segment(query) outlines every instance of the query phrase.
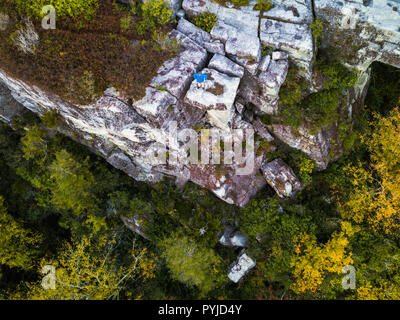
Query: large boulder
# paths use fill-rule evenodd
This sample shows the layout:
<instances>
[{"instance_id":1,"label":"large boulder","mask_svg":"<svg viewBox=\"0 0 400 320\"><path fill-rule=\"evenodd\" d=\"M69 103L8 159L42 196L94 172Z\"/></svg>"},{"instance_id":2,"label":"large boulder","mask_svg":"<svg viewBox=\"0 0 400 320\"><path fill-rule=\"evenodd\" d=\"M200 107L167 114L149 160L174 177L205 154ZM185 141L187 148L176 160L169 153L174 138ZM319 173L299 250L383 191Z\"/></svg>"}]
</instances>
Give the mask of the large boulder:
<instances>
[{"instance_id":1,"label":"large boulder","mask_svg":"<svg viewBox=\"0 0 400 320\"><path fill-rule=\"evenodd\" d=\"M281 87L285 80L288 72L289 66L288 60L272 60L269 64L267 70L261 72L258 77L258 81L262 89L264 97L277 98Z\"/></svg>"},{"instance_id":2,"label":"large boulder","mask_svg":"<svg viewBox=\"0 0 400 320\"><path fill-rule=\"evenodd\" d=\"M262 166L262 171L268 184L273 188L280 197L290 197L294 195L298 191L301 189L301 184L291 168L281 159L274 159L276 160L267 163Z\"/></svg>"},{"instance_id":3,"label":"large boulder","mask_svg":"<svg viewBox=\"0 0 400 320\"><path fill-rule=\"evenodd\" d=\"M209 63L208 68L214 69L230 76L242 78L244 74L244 68L235 63L226 57L218 54L215 54Z\"/></svg>"},{"instance_id":4,"label":"large boulder","mask_svg":"<svg viewBox=\"0 0 400 320\"><path fill-rule=\"evenodd\" d=\"M310 27L306 24L297 24L268 19L262 19L260 26L260 39L262 44L271 47L287 52L292 59L306 61L310 63L314 57L313 39Z\"/></svg>"},{"instance_id":5,"label":"large boulder","mask_svg":"<svg viewBox=\"0 0 400 320\"><path fill-rule=\"evenodd\" d=\"M210 34L203 30L199 28L190 22L184 19L180 19L177 26L177 30L184 34L201 46L204 46L204 42L208 42L212 39L211 38Z\"/></svg>"},{"instance_id":6,"label":"large boulder","mask_svg":"<svg viewBox=\"0 0 400 320\"><path fill-rule=\"evenodd\" d=\"M343 1L315 0L315 13L319 20L326 21L322 45L335 47L340 50L343 59L351 66L356 68L361 71L366 71L372 62L377 61L391 65L400 68L400 7L397 1ZM343 45L346 40L349 44Z\"/></svg>"},{"instance_id":7,"label":"large boulder","mask_svg":"<svg viewBox=\"0 0 400 320\"><path fill-rule=\"evenodd\" d=\"M210 121L213 125L225 130L229 130L230 124L234 114L234 103L238 87L241 79L237 77L231 77L225 74L219 72L213 69L204 69L202 72L208 76L205 89L198 87L197 83L194 79L184 99L185 103L207 111Z\"/></svg>"},{"instance_id":8,"label":"large boulder","mask_svg":"<svg viewBox=\"0 0 400 320\"><path fill-rule=\"evenodd\" d=\"M293 148L303 151L307 155L316 162L317 167L322 170L326 168L331 158L330 151L332 147L331 142L334 138L334 130L323 129L315 134L310 134L310 129L305 126L300 126L298 130L286 125L274 124L268 127L275 137L284 142Z\"/></svg>"},{"instance_id":9,"label":"large boulder","mask_svg":"<svg viewBox=\"0 0 400 320\"><path fill-rule=\"evenodd\" d=\"M228 274L229 279L235 283L239 282L239 280L253 268L255 267L256 263L256 262L249 257L243 250L242 252L239 256L236 262L232 265Z\"/></svg>"}]
</instances>

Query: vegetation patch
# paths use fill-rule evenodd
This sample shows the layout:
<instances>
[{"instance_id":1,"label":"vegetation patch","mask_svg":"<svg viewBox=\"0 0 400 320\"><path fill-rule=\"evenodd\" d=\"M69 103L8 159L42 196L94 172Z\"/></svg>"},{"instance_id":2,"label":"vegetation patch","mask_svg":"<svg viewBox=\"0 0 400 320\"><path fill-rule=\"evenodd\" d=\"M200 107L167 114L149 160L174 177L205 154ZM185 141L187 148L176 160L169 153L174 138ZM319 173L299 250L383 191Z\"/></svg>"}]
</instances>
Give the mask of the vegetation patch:
<instances>
[{"instance_id":1,"label":"vegetation patch","mask_svg":"<svg viewBox=\"0 0 400 320\"><path fill-rule=\"evenodd\" d=\"M111 85L129 98L138 99L144 95L146 88L163 62L176 54L176 50L172 50L167 46L162 46L153 40L153 34L156 29L158 34L167 32L171 26L166 16L171 13L160 7L160 0L151 0L141 7L134 4L131 8L118 6L111 0L102 0L93 6L96 14L91 14L91 19L82 18L78 9L65 12L71 12L72 16L65 14L57 19L57 28L53 30L43 30L33 11L21 11L18 6L11 8L9 0L5 4L12 21L5 31L0 31L0 64L4 70L13 76L31 84L36 85L44 90L58 95L74 103L87 104L103 93L106 88ZM22 18L21 14L30 14L39 40L34 52L22 52L11 40L14 33L20 29ZM84 24L76 26L77 18ZM159 11L150 11L152 7L160 9ZM148 27L143 28L143 20Z\"/></svg>"},{"instance_id":2,"label":"vegetation patch","mask_svg":"<svg viewBox=\"0 0 400 320\"><path fill-rule=\"evenodd\" d=\"M212 1L217 3L222 6L229 7L233 5L234 8L239 8L242 6L248 6L249 4L249 0L230 0L232 1L226 0L212 0Z\"/></svg>"},{"instance_id":3,"label":"vegetation patch","mask_svg":"<svg viewBox=\"0 0 400 320\"><path fill-rule=\"evenodd\" d=\"M207 89L205 90L217 96L219 96L223 94L224 92L224 86L222 86L222 85L218 83L214 83L213 87Z\"/></svg>"},{"instance_id":4,"label":"vegetation patch","mask_svg":"<svg viewBox=\"0 0 400 320\"><path fill-rule=\"evenodd\" d=\"M209 33L211 30L216 24L218 19L216 15L208 11L204 13L195 17L192 21L193 24L205 31Z\"/></svg>"},{"instance_id":5,"label":"vegetation patch","mask_svg":"<svg viewBox=\"0 0 400 320\"><path fill-rule=\"evenodd\" d=\"M304 124L311 128L312 133L318 132L321 128L329 125L335 122L341 114L341 108L345 106L342 102L343 97L342 91L354 86L357 79L357 76L355 72L350 71L333 57L325 52L320 52L314 67L313 74L314 78L318 83L322 83L323 88L314 94L307 95L307 83L299 74L300 70L295 67L290 67L286 80L279 93L281 106L279 116L284 123L294 127L298 127Z\"/></svg>"}]
</instances>

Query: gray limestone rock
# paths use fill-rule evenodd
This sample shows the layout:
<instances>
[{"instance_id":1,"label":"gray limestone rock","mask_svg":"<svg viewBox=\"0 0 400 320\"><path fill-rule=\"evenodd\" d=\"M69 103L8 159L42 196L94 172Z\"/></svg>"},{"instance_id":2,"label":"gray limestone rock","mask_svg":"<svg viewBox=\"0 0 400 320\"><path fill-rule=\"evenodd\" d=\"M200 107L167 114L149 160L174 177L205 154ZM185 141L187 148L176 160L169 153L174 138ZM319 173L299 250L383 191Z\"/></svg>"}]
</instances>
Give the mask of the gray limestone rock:
<instances>
[{"instance_id":1,"label":"gray limestone rock","mask_svg":"<svg viewBox=\"0 0 400 320\"><path fill-rule=\"evenodd\" d=\"M228 274L229 279L235 283L239 282L239 280L253 268L254 268L256 264L257 263L253 260L243 251L239 256L237 262L236 262L232 265L230 270Z\"/></svg>"},{"instance_id":2,"label":"gray limestone rock","mask_svg":"<svg viewBox=\"0 0 400 320\"><path fill-rule=\"evenodd\" d=\"M296 176L291 168L281 159L277 159L262 166L262 171L267 182L277 193L281 198L286 197L290 197L294 195L297 191L301 190L301 186L300 182Z\"/></svg>"},{"instance_id":3,"label":"gray limestone rock","mask_svg":"<svg viewBox=\"0 0 400 320\"><path fill-rule=\"evenodd\" d=\"M288 72L289 66L288 60L272 60L269 65L267 70L260 73L258 77L258 81L262 88L264 97L268 96L277 98L281 87L285 80Z\"/></svg>"},{"instance_id":4,"label":"gray limestone rock","mask_svg":"<svg viewBox=\"0 0 400 320\"><path fill-rule=\"evenodd\" d=\"M233 104L235 99L237 90L241 79L237 77L231 77L225 74L219 72L213 69L204 69L202 72L208 76L205 89L197 87L197 81L193 81L184 99L185 103L199 108L203 110L206 110L212 124L226 130L229 126L234 114L234 108Z\"/></svg>"},{"instance_id":5,"label":"gray limestone rock","mask_svg":"<svg viewBox=\"0 0 400 320\"><path fill-rule=\"evenodd\" d=\"M226 74L230 76L242 78L244 74L244 68L235 63L226 57L218 54L215 54L209 63L208 68L211 68Z\"/></svg>"},{"instance_id":6,"label":"gray limestone rock","mask_svg":"<svg viewBox=\"0 0 400 320\"><path fill-rule=\"evenodd\" d=\"M225 55L225 48L224 43L221 42L221 41L213 39L213 40L204 43L204 47L208 52L216 54Z\"/></svg>"},{"instance_id":7,"label":"gray limestone rock","mask_svg":"<svg viewBox=\"0 0 400 320\"><path fill-rule=\"evenodd\" d=\"M260 39L262 44L268 46L287 52L292 59L298 59L311 62L314 56L313 41L312 32L308 25L304 24L296 24L267 19L262 19L260 27Z\"/></svg>"},{"instance_id":8,"label":"gray limestone rock","mask_svg":"<svg viewBox=\"0 0 400 320\"><path fill-rule=\"evenodd\" d=\"M210 34L199 28L190 22L184 19L180 19L177 26L177 30L182 33L184 34L201 46L204 46L204 42L208 42L212 39L211 38Z\"/></svg>"}]
</instances>

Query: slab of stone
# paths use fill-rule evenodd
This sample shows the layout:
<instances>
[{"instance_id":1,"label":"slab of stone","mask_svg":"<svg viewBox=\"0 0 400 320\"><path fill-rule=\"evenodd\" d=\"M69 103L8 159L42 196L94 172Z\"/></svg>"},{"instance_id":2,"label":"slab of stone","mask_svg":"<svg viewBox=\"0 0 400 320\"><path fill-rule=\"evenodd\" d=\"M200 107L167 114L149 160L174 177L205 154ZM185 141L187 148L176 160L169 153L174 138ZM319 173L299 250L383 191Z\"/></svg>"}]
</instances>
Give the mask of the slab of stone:
<instances>
[{"instance_id":1,"label":"slab of stone","mask_svg":"<svg viewBox=\"0 0 400 320\"><path fill-rule=\"evenodd\" d=\"M256 60L249 60L232 55L227 55L229 59L230 59L246 69L251 75L255 75L257 72L259 64Z\"/></svg>"},{"instance_id":2,"label":"slab of stone","mask_svg":"<svg viewBox=\"0 0 400 320\"><path fill-rule=\"evenodd\" d=\"M287 52L291 58L311 61L314 55L313 46L313 39L311 30L307 24L296 24L272 20L270 19L262 19L260 26L260 39L262 44L268 46Z\"/></svg>"},{"instance_id":3,"label":"slab of stone","mask_svg":"<svg viewBox=\"0 0 400 320\"><path fill-rule=\"evenodd\" d=\"M301 184L291 168L279 158L275 160L267 163L263 165L261 169L266 180L269 185L275 190L279 197L290 197L294 195L297 191L301 190Z\"/></svg>"},{"instance_id":4,"label":"slab of stone","mask_svg":"<svg viewBox=\"0 0 400 320\"><path fill-rule=\"evenodd\" d=\"M215 54L209 63L208 68L211 68L226 74L230 76L242 78L244 74L244 68L235 63L226 57L222 55L218 54Z\"/></svg>"},{"instance_id":5,"label":"slab of stone","mask_svg":"<svg viewBox=\"0 0 400 320\"><path fill-rule=\"evenodd\" d=\"M267 128L258 117L254 122L253 120L253 126L257 134L262 138L269 142L272 142L274 139L272 135L270 133Z\"/></svg>"},{"instance_id":6,"label":"slab of stone","mask_svg":"<svg viewBox=\"0 0 400 320\"><path fill-rule=\"evenodd\" d=\"M288 60L272 60L269 65L267 70L262 72L258 77L258 81L263 91L264 96L274 97L278 97L280 89L286 78L288 71L289 65Z\"/></svg>"},{"instance_id":7,"label":"slab of stone","mask_svg":"<svg viewBox=\"0 0 400 320\"><path fill-rule=\"evenodd\" d=\"M178 100L172 94L166 91L161 91L147 86L145 96L141 100L133 102L133 107L136 111L150 122L155 123L159 123L160 117L163 113L166 113L168 108L176 104Z\"/></svg>"},{"instance_id":8,"label":"slab of stone","mask_svg":"<svg viewBox=\"0 0 400 320\"><path fill-rule=\"evenodd\" d=\"M197 71L197 67L190 61L186 61L179 57L177 57L167 61L159 68L157 76L153 78L150 84L153 88L166 90L179 99L186 90L190 84L193 78L193 74Z\"/></svg>"},{"instance_id":9,"label":"slab of stone","mask_svg":"<svg viewBox=\"0 0 400 320\"><path fill-rule=\"evenodd\" d=\"M229 130L232 119L235 113L234 103L238 87L241 79L237 77L231 77L225 74L219 72L213 69L205 69L201 71L209 77L205 84L205 89L197 87L197 81L193 81L185 97L184 102L189 105L194 106L207 111L207 115L210 123L224 130Z\"/></svg>"},{"instance_id":10,"label":"slab of stone","mask_svg":"<svg viewBox=\"0 0 400 320\"><path fill-rule=\"evenodd\" d=\"M208 52L216 54L225 55L225 45L221 41L213 39L209 42L205 42L204 45L204 47Z\"/></svg>"},{"instance_id":11,"label":"slab of stone","mask_svg":"<svg viewBox=\"0 0 400 320\"><path fill-rule=\"evenodd\" d=\"M315 161L318 168L322 170L326 168L330 159L330 155L331 141L337 138L335 136L330 130L322 130L315 134L314 135L310 134L310 129L304 126L301 126L294 132L292 127L285 125L274 124L274 125L268 127L275 137L284 142L293 148L297 149L302 151Z\"/></svg>"},{"instance_id":12,"label":"slab of stone","mask_svg":"<svg viewBox=\"0 0 400 320\"><path fill-rule=\"evenodd\" d=\"M237 36L238 31L236 28L225 23L222 20L218 20L215 26L211 29L210 34L212 38L221 41L222 43L226 43L226 42L229 38L233 38Z\"/></svg>"},{"instance_id":13,"label":"slab of stone","mask_svg":"<svg viewBox=\"0 0 400 320\"><path fill-rule=\"evenodd\" d=\"M209 77L205 84L206 88L198 88L197 81L193 80L193 81L185 97L185 103L192 105L204 110L229 110L233 105L238 87L241 79L237 77L232 77L212 69L207 68L201 71Z\"/></svg>"},{"instance_id":14,"label":"slab of stone","mask_svg":"<svg viewBox=\"0 0 400 320\"><path fill-rule=\"evenodd\" d=\"M225 246L232 247L246 247L248 242L248 239L239 231L235 232L233 228L229 226L225 228L223 233L219 240L219 243Z\"/></svg>"},{"instance_id":15,"label":"slab of stone","mask_svg":"<svg viewBox=\"0 0 400 320\"><path fill-rule=\"evenodd\" d=\"M289 58L288 53L280 51L274 51L272 54L272 60L287 60Z\"/></svg>"},{"instance_id":16,"label":"slab of stone","mask_svg":"<svg viewBox=\"0 0 400 320\"><path fill-rule=\"evenodd\" d=\"M201 46L182 33L176 30L172 30L169 35L169 38L173 39L177 39L181 43L181 48L179 53L179 57L183 60L190 61L199 68L201 68L204 66L207 59L207 51Z\"/></svg>"},{"instance_id":17,"label":"slab of stone","mask_svg":"<svg viewBox=\"0 0 400 320\"><path fill-rule=\"evenodd\" d=\"M204 46L204 42L208 42L212 39L211 38L210 34L203 30L199 28L190 22L185 19L180 19L179 21L176 29L187 36L201 46Z\"/></svg>"},{"instance_id":18,"label":"slab of stone","mask_svg":"<svg viewBox=\"0 0 400 320\"><path fill-rule=\"evenodd\" d=\"M305 0L301 1L295 0L286 0L282 1L274 1L275 6L270 10L264 13L263 17L299 24L306 24L314 20L312 9L311 0Z\"/></svg>"},{"instance_id":19,"label":"slab of stone","mask_svg":"<svg viewBox=\"0 0 400 320\"><path fill-rule=\"evenodd\" d=\"M269 65L271 60L271 56L269 55L262 57L260 63L258 67L258 70L262 71L260 72L266 71Z\"/></svg>"},{"instance_id":20,"label":"slab of stone","mask_svg":"<svg viewBox=\"0 0 400 320\"><path fill-rule=\"evenodd\" d=\"M258 82L255 77L252 77L245 74L240 84L238 95L240 97L247 103L249 102L253 104L263 113L274 115L278 112L279 106L278 97L263 96L262 88Z\"/></svg>"},{"instance_id":21,"label":"slab of stone","mask_svg":"<svg viewBox=\"0 0 400 320\"><path fill-rule=\"evenodd\" d=\"M235 283L239 282L240 279L254 267L257 263L253 260L243 252L239 256L237 262L232 265L230 270L228 274L229 279Z\"/></svg>"},{"instance_id":22,"label":"slab of stone","mask_svg":"<svg viewBox=\"0 0 400 320\"><path fill-rule=\"evenodd\" d=\"M261 46L259 38L255 36L252 36L243 32L237 32L236 36L232 36L228 38L225 44L225 50L228 55L232 55L244 59L251 61L259 62L261 58Z\"/></svg>"}]
</instances>

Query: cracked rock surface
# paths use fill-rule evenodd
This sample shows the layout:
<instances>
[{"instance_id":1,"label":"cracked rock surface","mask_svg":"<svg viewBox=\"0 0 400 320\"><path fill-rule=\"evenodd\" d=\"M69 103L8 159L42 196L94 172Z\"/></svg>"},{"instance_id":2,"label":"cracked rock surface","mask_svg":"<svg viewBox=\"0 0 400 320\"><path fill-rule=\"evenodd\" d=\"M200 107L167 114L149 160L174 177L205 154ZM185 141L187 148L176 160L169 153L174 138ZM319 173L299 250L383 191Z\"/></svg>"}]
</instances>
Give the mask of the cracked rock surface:
<instances>
[{"instance_id":1,"label":"cracked rock surface","mask_svg":"<svg viewBox=\"0 0 400 320\"><path fill-rule=\"evenodd\" d=\"M310 26L316 18L327 23L321 47L339 46L344 55L344 64L359 71L358 82L354 88L345 93L350 115L354 106L362 105L368 86L370 64L376 60L400 68L400 5L394 0L371 1L366 6L363 1L313 0L272 0L274 7L260 16L260 12L253 9L257 0L250 0L249 5L237 8L224 7L210 0L169 0L170 7L176 12L184 8L187 19L181 18L169 37L179 40L181 45L178 55L164 63L146 89L146 94L141 100L129 102L111 87L94 103L83 106L74 104L10 76L0 69L0 81L7 89L0 89L0 118L8 123L21 106L41 115L48 110L56 110L68 128L68 133L112 164L139 181L158 182L165 176L175 177L180 181L191 181L212 191L216 196L229 203L243 207L268 182L280 197L293 195L301 186L292 169L279 159L267 163L266 156L275 146L264 147L276 139L304 152L316 162L318 169L323 169L341 154L333 147L331 141L336 139L337 124L312 134L306 125L296 129L284 124L264 124L261 120L266 115L276 115L279 111L279 91L286 78L291 63L300 67L306 80L310 81L315 54L314 41ZM172 141L169 130L174 122L178 129L201 127L220 130L224 133L231 133L236 129L255 129L255 135L267 142L262 149L258 140L253 148L254 166L245 176L236 174L244 163L221 164L153 163L149 157L153 151L168 146L171 154L181 157L186 153L182 141ZM208 11L217 15L218 21L209 34L193 25L189 19ZM209 75L205 89L198 89L192 74L200 70ZM269 55L261 56L262 46L272 47ZM349 39L352 45L342 46L344 39ZM246 152L243 159L249 159L251 152Z\"/></svg>"}]
</instances>

